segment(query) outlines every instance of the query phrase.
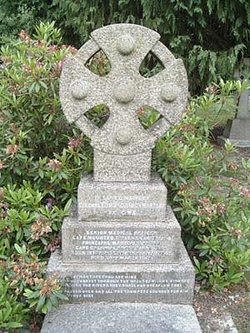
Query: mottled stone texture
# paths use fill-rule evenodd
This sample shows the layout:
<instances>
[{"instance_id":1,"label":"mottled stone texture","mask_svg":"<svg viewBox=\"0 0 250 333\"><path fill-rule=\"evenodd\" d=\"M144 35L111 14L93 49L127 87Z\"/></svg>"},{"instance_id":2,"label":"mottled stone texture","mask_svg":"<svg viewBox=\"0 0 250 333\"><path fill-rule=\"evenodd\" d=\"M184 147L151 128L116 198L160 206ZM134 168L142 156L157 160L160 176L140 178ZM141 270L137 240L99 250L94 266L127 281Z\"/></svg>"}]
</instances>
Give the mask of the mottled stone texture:
<instances>
[{"instance_id":1,"label":"mottled stone texture","mask_svg":"<svg viewBox=\"0 0 250 333\"><path fill-rule=\"evenodd\" d=\"M62 231L62 259L63 263L68 264L75 262L88 264L95 263L179 263L180 257L180 249L181 245L180 234L180 227L170 207L167 207L165 218L163 221L155 221L153 217L151 221L145 222L136 222L131 217L131 221L110 222L106 220L101 222L85 221L79 222L76 214L64 220Z\"/></svg>"},{"instance_id":2,"label":"mottled stone texture","mask_svg":"<svg viewBox=\"0 0 250 333\"><path fill-rule=\"evenodd\" d=\"M116 155L103 153L103 152L94 148L94 180L97 181L115 182L119 179L119 182L125 182L144 181L149 181L151 176L150 172L151 164L151 150L140 154L130 155Z\"/></svg>"},{"instance_id":3,"label":"mottled stone texture","mask_svg":"<svg viewBox=\"0 0 250 333\"><path fill-rule=\"evenodd\" d=\"M192 307L187 305L146 304L133 304L129 303L117 304L104 304L84 304L64 305L59 309L53 311L47 315L41 333L93 333L180 333L202 333L194 311Z\"/></svg>"},{"instance_id":4,"label":"mottled stone texture","mask_svg":"<svg viewBox=\"0 0 250 333\"><path fill-rule=\"evenodd\" d=\"M78 189L78 216L79 220L92 221L123 221L136 221L140 222L149 221L164 221L166 216L166 208L167 190L163 182L159 177L155 176L149 181L139 182L95 182L91 176L84 176L80 181Z\"/></svg>"},{"instance_id":5,"label":"mottled stone texture","mask_svg":"<svg viewBox=\"0 0 250 333\"><path fill-rule=\"evenodd\" d=\"M166 323L156 324L156 318L152 321L154 309L152 305L141 309L143 318L139 319L138 312L133 312L134 302L147 303L191 304L193 299L194 269L182 242L180 227L171 208L166 204L167 190L159 176L151 175L151 152L156 140L163 135L170 125L179 121L185 108L187 96L187 81L185 69L181 61L175 59L168 49L160 42L158 33L141 26L126 24L117 24L98 29L91 34L91 38L78 52L75 56L66 61L61 78L60 95L64 112L68 120L76 123L83 132L91 138L91 143L94 148L94 176L83 176L79 184L77 205L68 218L64 220L62 230L62 249L52 254L48 267L48 275L57 274L70 301L85 303L80 309L79 317L72 316L67 322L69 308L59 314L59 319L65 316L64 325L48 325L53 316L48 315L42 332L71 331L71 323L76 317L75 332L98 332L89 321L84 314L86 303L92 304L87 311L100 326L100 332L200 332L193 310L188 307L175 306L167 311L157 312L158 317L165 316ZM111 62L111 72L103 78L90 72L83 64L99 49L103 50ZM165 67L163 71L150 78L144 78L139 73L139 65L150 50L161 60ZM84 116L84 112L100 103L104 103L110 108L111 116L100 130ZM164 116L150 130L145 130L139 122L136 111L144 105L152 106ZM108 311L100 309L96 312L96 302L113 302L120 303L116 306L118 319L110 326L109 316L113 314L110 305ZM127 308L122 306L121 302L130 302ZM106 316L102 326L100 322L102 316ZM127 312L126 323L122 318ZM147 314L149 315L147 327Z\"/></svg>"},{"instance_id":6,"label":"mottled stone texture","mask_svg":"<svg viewBox=\"0 0 250 333\"><path fill-rule=\"evenodd\" d=\"M160 35L154 31L141 26L128 24L118 24L104 27L93 32L90 39L78 52L75 56L67 59L62 71L60 89L60 97L65 115L70 122L74 122L85 134L91 138L91 144L94 148L94 180L101 181L138 181L149 180L151 159L151 151L156 140L164 134L171 124L177 123L180 119L185 108L187 99L187 78L184 66L180 59L175 59L169 50L159 41ZM103 50L111 63L111 70L104 78L94 74L85 66L86 61L100 49ZM158 74L150 78L143 77L139 72L140 65L149 50L157 56L165 68ZM144 105L153 107L164 117L164 121L160 120L155 124L154 129L145 130L140 123L137 116L137 111ZM109 107L111 115L103 127L99 129L85 117L84 113L93 107L102 103Z\"/></svg>"},{"instance_id":7,"label":"mottled stone texture","mask_svg":"<svg viewBox=\"0 0 250 333\"><path fill-rule=\"evenodd\" d=\"M161 302L171 304L191 304L193 299L194 275L194 270L189 258L183 245L180 244L181 255L177 263L152 263L142 263L130 264L126 263L118 264L111 262L107 264L103 263L95 264L71 262L63 264L60 252L56 252L51 256L48 267L48 274L55 274L59 276L64 288L64 292L69 298L70 302L150 302L154 303Z\"/></svg>"}]
</instances>

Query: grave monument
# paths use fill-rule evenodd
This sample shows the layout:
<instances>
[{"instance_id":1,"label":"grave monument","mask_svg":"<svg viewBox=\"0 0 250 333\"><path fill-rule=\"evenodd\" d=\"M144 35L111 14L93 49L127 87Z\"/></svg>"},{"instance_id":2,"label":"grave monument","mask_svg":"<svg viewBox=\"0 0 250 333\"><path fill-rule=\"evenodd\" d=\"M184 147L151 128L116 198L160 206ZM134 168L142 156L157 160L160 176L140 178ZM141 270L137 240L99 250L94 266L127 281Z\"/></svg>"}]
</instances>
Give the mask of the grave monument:
<instances>
[{"instance_id":1,"label":"grave monument","mask_svg":"<svg viewBox=\"0 0 250 333\"><path fill-rule=\"evenodd\" d=\"M222 137L219 138L219 142L223 142L228 139L237 147L247 148L248 146L250 149L250 88L241 93L238 104L238 110L236 118L232 121L229 121L226 127ZM247 75L244 75L244 71L239 68L235 73L235 79L240 80L248 79ZM250 69L250 58L244 58L243 69L245 66L245 71L249 77Z\"/></svg>"},{"instance_id":2,"label":"grave monument","mask_svg":"<svg viewBox=\"0 0 250 333\"><path fill-rule=\"evenodd\" d=\"M181 229L171 209L167 204L167 189L158 175L151 174L151 153L155 143L171 126L179 121L186 107L188 88L186 72L182 60L174 58L170 51L159 41L160 37L158 33L141 26L130 24L116 24L101 28L92 32L90 40L82 46L75 56L67 59L62 70L60 89L60 98L64 112L69 122L74 123L91 139L91 144L94 150L94 168L93 175L83 176L78 186L78 201L70 216L64 220L62 230L62 250L52 254L48 267L48 274L58 274L71 304L64 305L47 315L41 332L72 332L71 326L78 332L201 332L192 306L194 279L194 270L181 239ZM111 70L106 76L101 77L91 72L84 64L100 49L105 53L111 64ZM139 67L148 52L152 52L161 62L165 68L161 72L149 78L143 77L139 72ZM142 128L137 115L138 109L145 105L154 107L163 117L148 130ZM106 104L110 110L110 117L101 129L95 125L83 114L98 104Z\"/></svg>"}]
</instances>

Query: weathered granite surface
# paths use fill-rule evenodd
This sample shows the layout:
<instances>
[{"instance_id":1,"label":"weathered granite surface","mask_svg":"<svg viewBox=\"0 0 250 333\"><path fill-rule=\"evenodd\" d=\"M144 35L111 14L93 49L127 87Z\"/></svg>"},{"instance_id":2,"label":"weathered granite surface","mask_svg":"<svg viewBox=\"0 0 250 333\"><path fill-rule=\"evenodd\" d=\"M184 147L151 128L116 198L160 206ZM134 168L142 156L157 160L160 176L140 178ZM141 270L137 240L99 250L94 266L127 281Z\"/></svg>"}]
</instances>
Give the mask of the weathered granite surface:
<instances>
[{"instance_id":1,"label":"weathered granite surface","mask_svg":"<svg viewBox=\"0 0 250 333\"><path fill-rule=\"evenodd\" d=\"M78 217L79 221L113 221L130 222L134 221L141 222L164 221L166 217L166 208L167 190L163 182L159 176L152 177L150 181L138 182L95 182L91 175L82 177L78 187Z\"/></svg>"},{"instance_id":2,"label":"weathered granite surface","mask_svg":"<svg viewBox=\"0 0 250 333\"><path fill-rule=\"evenodd\" d=\"M165 221L159 222L153 220L150 222L94 222L78 221L77 216L68 218L64 220L62 231L62 254L64 263L82 262L86 263L151 263L179 263L181 241L180 234L181 232L180 227L169 206L166 212L166 217Z\"/></svg>"},{"instance_id":3,"label":"weathered granite surface","mask_svg":"<svg viewBox=\"0 0 250 333\"><path fill-rule=\"evenodd\" d=\"M190 333L201 333L200 327L194 311L192 307L188 305L145 304L128 303L118 304L112 304L99 303L95 304L85 304L63 305L60 308L49 313L46 317L41 333L101 333Z\"/></svg>"},{"instance_id":4,"label":"weathered granite surface","mask_svg":"<svg viewBox=\"0 0 250 333\"><path fill-rule=\"evenodd\" d=\"M237 119L234 119L231 126L230 135L228 138L236 147L242 147L242 148L246 147L250 147L250 119L241 119L235 118Z\"/></svg>"},{"instance_id":5,"label":"weathered granite surface","mask_svg":"<svg viewBox=\"0 0 250 333\"><path fill-rule=\"evenodd\" d=\"M151 149L143 153L124 156L125 155L119 155L107 154L97 149L94 149L94 180L96 181L117 182L118 179L120 183L121 182L131 182L131 183L135 181L140 182L151 181Z\"/></svg>"},{"instance_id":6,"label":"weathered granite surface","mask_svg":"<svg viewBox=\"0 0 250 333\"><path fill-rule=\"evenodd\" d=\"M175 59L169 50L159 41L160 35L156 32L142 26L127 24L115 24L98 29L91 33L91 38L77 53L74 57L68 58L63 68L60 83L60 97L65 115L70 122L74 122L83 132L91 138L91 144L94 148L94 180L113 181L141 181L149 179L151 151L156 140L166 132L170 125L178 122L185 110L188 92L187 85L187 77L185 67L180 59ZM85 66L86 61L96 53L101 48L107 56L111 64L111 70L104 78L94 74ZM160 121L155 125L156 131L145 130L138 120L137 112L142 105L147 105L153 107L164 117L166 121ZM139 72L140 64L150 50L159 58L165 68L158 74L150 78L143 77ZM99 128L89 121L84 115L89 109L101 103L106 104L109 108L111 113L109 118L102 128Z\"/></svg>"},{"instance_id":7,"label":"weathered granite surface","mask_svg":"<svg viewBox=\"0 0 250 333\"><path fill-rule=\"evenodd\" d=\"M116 264L112 263L106 264L84 264L73 262L67 264L62 262L62 257L60 252L53 253L50 259L47 272L52 275L55 274L60 278L64 286L64 291L68 296L71 302L101 302L105 301L112 302L162 302L172 304L191 304L193 299L194 275L194 269L183 245L180 245L180 258L178 263L170 263L158 264L154 263L140 264Z\"/></svg>"}]
</instances>

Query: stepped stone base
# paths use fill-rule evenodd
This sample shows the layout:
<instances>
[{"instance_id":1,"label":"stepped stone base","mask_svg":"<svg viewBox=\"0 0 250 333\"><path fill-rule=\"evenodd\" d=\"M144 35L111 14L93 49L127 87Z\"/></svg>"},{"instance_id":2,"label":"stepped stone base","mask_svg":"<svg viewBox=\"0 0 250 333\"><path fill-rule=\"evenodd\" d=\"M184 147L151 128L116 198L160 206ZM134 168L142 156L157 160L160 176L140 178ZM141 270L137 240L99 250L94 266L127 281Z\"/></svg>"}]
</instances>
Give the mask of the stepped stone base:
<instances>
[{"instance_id":1,"label":"stepped stone base","mask_svg":"<svg viewBox=\"0 0 250 333\"><path fill-rule=\"evenodd\" d=\"M59 251L53 253L49 261L47 272L49 275L56 274L64 287L64 292L69 298L69 302L160 302L172 304L191 304L193 299L194 275L194 269L183 245L181 247L181 255L179 263L153 264L88 264L80 263L82 264L72 263L66 264L62 262L62 257Z\"/></svg>"},{"instance_id":2,"label":"stepped stone base","mask_svg":"<svg viewBox=\"0 0 250 333\"><path fill-rule=\"evenodd\" d=\"M129 303L113 304L98 303L100 304L75 304L61 305L60 308L53 311L46 315L44 323L42 328L41 333L70 333L74 332L81 333L160 333L202 333L194 310L190 305L143 304Z\"/></svg>"}]
</instances>

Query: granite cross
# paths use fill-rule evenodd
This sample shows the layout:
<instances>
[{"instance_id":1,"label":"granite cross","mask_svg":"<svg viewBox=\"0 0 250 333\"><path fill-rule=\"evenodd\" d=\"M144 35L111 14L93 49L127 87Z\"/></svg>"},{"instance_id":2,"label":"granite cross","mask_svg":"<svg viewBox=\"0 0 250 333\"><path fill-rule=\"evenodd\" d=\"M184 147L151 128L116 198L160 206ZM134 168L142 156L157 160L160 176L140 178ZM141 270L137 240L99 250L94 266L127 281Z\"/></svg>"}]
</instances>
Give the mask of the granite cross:
<instances>
[{"instance_id":1,"label":"granite cross","mask_svg":"<svg viewBox=\"0 0 250 333\"><path fill-rule=\"evenodd\" d=\"M150 179L151 152L156 140L166 132L171 124L177 123L180 119L185 108L187 99L187 76L182 60L174 58L171 52L159 41L160 35L156 32L141 26L129 24L115 24L98 29L91 33L91 39L82 46L75 56L67 59L63 69L60 88L60 96L64 112L69 122L74 122L91 140L91 144L94 148L94 180L101 181L145 181ZM100 49L105 53L111 64L111 70L106 76L101 77L91 72L84 64ZM139 71L140 65L145 57L150 51L159 59L165 68L159 73L149 78L143 77ZM102 128L97 127L83 114L98 104L103 104L107 105L111 113L109 118ZM137 115L138 108L147 105L157 110L163 117L147 130L141 125Z\"/></svg>"}]
</instances>

